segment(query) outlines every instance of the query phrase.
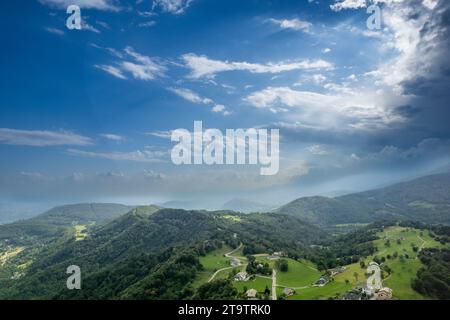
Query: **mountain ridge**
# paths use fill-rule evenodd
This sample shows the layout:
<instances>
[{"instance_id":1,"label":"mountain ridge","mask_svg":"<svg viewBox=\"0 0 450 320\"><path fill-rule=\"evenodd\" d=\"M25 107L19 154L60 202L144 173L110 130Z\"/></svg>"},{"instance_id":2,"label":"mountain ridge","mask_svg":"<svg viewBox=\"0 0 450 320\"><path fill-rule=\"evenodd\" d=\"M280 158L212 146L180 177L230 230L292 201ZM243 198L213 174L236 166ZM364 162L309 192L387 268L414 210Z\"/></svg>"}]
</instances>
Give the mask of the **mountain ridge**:
<instances>
[{"instance_id":1,"label":"mountain ridge","mask_svg":"<svg viewBox=\"0 0 450 320\"><path fill-rule=\"evenodd\" d=\"M332 198L324 197L303 197L295 200L277 209L276 212L289 215L293 215L315 224L322 225L353 223L368 223L383 219L410 219L423 222L450 224L450 173L442 173L422 177L381 188Z\"/></svg>"}]
</instances>

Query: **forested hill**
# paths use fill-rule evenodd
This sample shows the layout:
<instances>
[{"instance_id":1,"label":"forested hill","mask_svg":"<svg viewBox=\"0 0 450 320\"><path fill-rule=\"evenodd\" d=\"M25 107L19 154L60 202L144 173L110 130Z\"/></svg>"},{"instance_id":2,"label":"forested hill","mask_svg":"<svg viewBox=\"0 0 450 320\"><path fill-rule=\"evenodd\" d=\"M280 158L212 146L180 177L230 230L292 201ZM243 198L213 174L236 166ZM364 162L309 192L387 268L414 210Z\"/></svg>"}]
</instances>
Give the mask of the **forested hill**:
<instances>
[{"instance_id":1,"label":"forested hill","mask_svg":"<svg viewBox=\"0 0 450 320\"><path fill-rule=\"evenodd\" d=\"M295 200L279 208L276 212L289 215L293 215L319 225L327 225L351 223L366 223L384 219L399 219L421 221L421 222L450 224L450 173L444 173L424 177L407 182L397 184L383 188L334 198L318 197L308 197Z\"/></svg>"},{"instance_id":2,"label":"forested hill","mask_svg":"<svg viewBox=\"0 0 450 320\"><path fill-rule=\"evenodd\" d=\"M120 204L102 203L90 203L86 204L81 204L67 205L56 207L30 220L37 222L43 222L55 225L60 225L65 226L75 222L80 224L84 224L92 222L102 223L107 220L114 219L126 213L132 209L132 207Z\"/></svg>"},{"instance_id":3,"label":"forested hill","mask_svg":"<svg viewBox=\"0 0 450 320\"><path fill-rule=\"evenodd\" d=\"M171 209L162 209L157 211L141 209L136 209L95 230L86 239L79 241L71 239L59 244L50 246L35 256L25 275L17 280L5 283L0 291L0 298L48 298L65 291L66 267L72 265L79 265L83 271L84 289L73 294L94 297L105 295L111 298L125 297L135 291L125 291L128 287L138 286L139 281L144 281L145 285L161 286L153 283L153 279L142 280L149 275L160 272L173 263L186 269L175 271L183 274L183 281L188 281L192 275L190 271L197 272L196 262L205 242L215 241L224 242L235 248L241 241L250 253L263 253L269 250L281 250L295 254L307 254L310 245L327 239L327 235L316 227L292 217L275 214L252 214L248 215L225 212L190 211ZM178 260L184 252L189 252L189 258ZM183 290L183 284L176 284L177 290ZM117 284L108 282L113 280L117 276ZM193 263L193 271L187 265ZM84 296L76 296L72 298L83 298ZM159 292L158 297L165 296Z\"/></svg>"},{"instance_id":4,"label":"forested hill","mask_svg":"<svg viewBox=\"0 0 450 320\"><path fill-rule=\"evenodd\" d=\"M101 224L118 217L130 211L132 207L119 204L107 204L93 203L91 204L80 204L68 205L56 207L44 213L33 218L4 225L0 225L0 240L8 240L17 243L21 243L34 240L36 238L40 239L44 238L59 237L64 233L67 227L74 225L78 225Z\"/></svg>"}]
</instances>

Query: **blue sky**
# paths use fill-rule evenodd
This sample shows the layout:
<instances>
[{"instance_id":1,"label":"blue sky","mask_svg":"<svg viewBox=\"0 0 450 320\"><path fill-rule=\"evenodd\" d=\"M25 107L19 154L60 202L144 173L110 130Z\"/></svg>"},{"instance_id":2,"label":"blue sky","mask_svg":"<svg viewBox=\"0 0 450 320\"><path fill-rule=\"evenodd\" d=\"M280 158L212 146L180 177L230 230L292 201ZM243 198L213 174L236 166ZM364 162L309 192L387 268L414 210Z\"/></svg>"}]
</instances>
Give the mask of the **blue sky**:
<instances>
[{"instance_id":1,"label":"blue sky","mask_svg":"<svg viewBox=\"0 0 450 320\"><path fill-rule=\"evenodd\" d=\"M366 9L374 0L291 1L131 0L23 0L2 2L0 11L2 28L0 118L0 202L49 202L108 201L134 203L160 202L177 199L194 201L208 207L220 206L222 202L238 196L279 203L304 195L317 194L329 195L366 189L433 171L448 164L450 146L448 98L449 93L448 30L448 2L436 0L378 0L383 19L381 30L368 30ZM208 128L279 128L281 135L280 173L273 177L260 177L257 168L250 166L174 166L170 160L170 131L179 128L192 129L195 120L201 120ZM66 7L78 3L83 20L83 30L66 29Z\"/></svg>"}]
</instances>

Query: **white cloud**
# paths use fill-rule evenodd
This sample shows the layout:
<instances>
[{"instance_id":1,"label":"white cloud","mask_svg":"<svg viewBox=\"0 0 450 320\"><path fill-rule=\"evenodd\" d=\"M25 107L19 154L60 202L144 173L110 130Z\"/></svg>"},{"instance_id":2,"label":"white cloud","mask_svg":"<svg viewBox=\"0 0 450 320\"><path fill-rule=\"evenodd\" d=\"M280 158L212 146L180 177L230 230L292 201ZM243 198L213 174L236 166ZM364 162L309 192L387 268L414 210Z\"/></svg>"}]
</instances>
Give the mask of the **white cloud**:
<instances>
[{"instance_id":1,"label":"white cloud","mask_svg":"<svg viewBox=\"0 0 450 320\"><path fill-rule=\"evenodd\" d=\"M48 27L44 29L46 30L46 31L50 33L55 34L59 36L62 36L66 33L63 30L55 28L49 27Z\"/></svg>"},{"instance_id":2,"label":"white cloud","mask_svg":"<svg viewBox=\"0 0 450 320\"><path fill-rule=\"evenodd\" d=\"M311 154L316 155L322 156L327 155L329 154L329 150L328 152L323 145L316 145L318 144L308 147L307 149Z\"/></svg>"},{"instance_id":3,"label":"white cloud","mask_svg":"<svg viewBox=\"0 0 450 320\"><path fill-rule=\"evenodd\" d=\"M96 23L102 27L102 28L107 29L109 30L110 28L109 24L103 21L96 21Z\"/></svg>"},{"instance_id":4,"label":"white cloud","mask_svg":"<svg viewBox=\"0 0 450 320\"><path fill-rule=\"evenodd\" d=\"M433 10L437 5L438 4L438 0L423 0L423 2L422 2L424 6L431 10Z\"/></svg>"},{"instance_id":5,"label":"white cloud","mask_svg":"<svg viewBox=\"0 0 450 320\"><path fill-rule=\"evenodd\" d=\"M89 31L99 34L101 33L100 30L99 30L95 27L91 25L84 19L83 19L81 24L82 30Z\"/></svg>"},{"instance_id":6,"label":"white cloud","mask_svg":"<svg viewBox=\"0 0 450 320\"><path fill-rule=\"evenodd\" d=\"M330 69L334 66L330 63L321 59L315 60L309 60L293 61L274 63L261 64L245 62L234 62L215 60L210 59L204 55L199 56L192 53L183 55L182 57L187 67L192 70L190 76L193 78L203 78L201 77L213 78L218 73L229 71L247 71L253 73L270 73L275 74L289 71L300 70Z\"/></svg>"},{"instance_id":7,"label":"white cloud","mask_svg":"<svg viewBox=\"0 0 450 320\"><path fill-rule=\"evenodd\" d=\"M153 9L158 8L159 8L164 12L165 12L178 15L184 13L194 0L153 0Z\"/></svg>"},{"instance_id":8,"label":"white cloud","mask_svg":"<svg viewBox=\"0 0 450 320\"><path fill-rule=\"evenodd\" d=\"M119 142L126 140L125 137L115 134L107 133L103 133L105 134L100 134L100 136L106 139L114 141Z\"/></svg>"},{"instance_id":9,"label":"white cloud","mask_svg":"<svg viewBox=\"0 0 450 320\"><path fill-rule=\"evenodd\" d=\"M170 88L168 89L177 95L188 101L199 104L212 104L213 102L211 99L207 98L200 97L198 94L189 89L183 88Z\"/></svg>"},{"instance_id":10,"label":"white cloud","mask_svg":"<svg viewBox=\"0 0 450 320\"><path fill-rule=\"evenodd\" d=\"M125 50L126 53L134 59L137 63L125 61L122 62L122 68L132 74L134 78L142 80L151 80L158 76L163 76L166 68L158 64L151 58L147 56L138 53L131 47L127 47Z\"/></svg>"},{"instance_id":11,"label":"white cloud","mask_svg":"<svg viewBox=\"0 0 450 320\"><path fill-rule=\"evenodd\" d=\"M214 106L212 110L212 111L217 113L218 112L223 112L225 110L225 106L223 105L218 104Z\"/></svg>"},{"instance_id":12,"label":"white cloud","mask_svg":"<svg viewBox=\"0 0 450 320\"><path fill-rule=\"evenodd\" d=\"M311 83L311 82L317 85L324 83L327 79L327 78L325 75L321 74L311 74L313 75L307 74L303 74L305 75L302 75L298 81L299 82L294 83L293 86L297 87L301 86L306 83L307 84Z\"/></svg>"},{"instance_id":13,"label":"white cloud","mask_svg":"<svg viewBox=\"0 0 450 320\"><path fill-rule=\"evenodd\" d=\"M317 84L321 83L327 80L327 77L321 74L315 74L312 76L312 80Z\"/></svg>"},{"instance_id":14,"label":"white cloud","mask_svg":"<svg viewBox=\"0 0 450 320\"><path fill-rule=\"evenodd\" d=\"M168 153L165 151L141 150L134 151L130 152L93 152L74 149L67 149L68 155L85 157L92 158L99 158L111 160L116 161L123 161L146 162L159 162L163 161L163 158L167 156Z\"/></svg>"},{"instance_id":15,"label":"white cloud","mask_svg":"<svg viewBox=\"0 0 450 320\"><path fill-rule=\"evenodd\" d=\"M145 134L148 135L154 136L160 138L167 139L171 139L172 131L157 131L153 132L149 132Z\"/></svg>"},{"instance_id":16,"label":"white cloud","mask_svg":"<svg viewBox=\"0 0 450 320\"><path fill-rule=\"evenodd\" d=\"M312 25L310 22L304 21L297 18L293 19L269 19L268 21L279 26L282 29L289 29L298 31L309 32Z\"/></svg>"},{"instance_id":17,"label":"white cloud","mask_svg":"<svg viewBox=\"0 0 450 320\"><path fill-rule=\"evenodd\" d=\"M105 65L95 65L94 67L104 71L120 79L127 79L125 75L123 74L121 70L113 66Z\"/></svg>"},{"instance_id":18,"label":"white cloud","mask_svg":"<svg viewBox=\"0 0 450 320\"><path fill-rule=\"evenodd\" d=\"M333 51L329 48L326 48L322 50L322 53L326 53L325 54L330 52Z\"/></svg>"},{"instance_id":19,"label":"white cloud","mask_svg":"<svg viewBox=\"0 0 450 320\"><path fill-rule=\"evenodd\" d=\"M38 0L42 4L61 9L66 9L70 5L77 5L81 8L102 10L109 11L119 11L120 9L115 3L117 2L113 0Z\"/></svg>"},{"instance_id":20,"label":"white cloud","mask_svg":"<svg viewBox=\"0 0 450 320\"><path fill-rule=\"evenodd\" d=\"M354 9L365 8L367 4L366 5L366 0L345 0L343 1L339 1L332 5L330 5L330 8L334 11L339 11L347 9Z\"/></svg>"},{"instance_id":21,"label":"white cloud","mask_svg":"<svg viewBox=\"0 0 450 320\"><path fill-rule=\"evenodd\" d=\"M122 59L124 58L124 53L120 51L113 48L105 47L100 46L94 43L89 44L94 48L106 51L108 53L113 56L117 58Z\"/></svg>"},{"instance_id":22,"label":"white cloud","mask_svg":"<svg viewBox=\"0 0 450 320\"><path fill-rule=\"evenodd\" d=\"M390 41L381 43L381 49L396 53L395 57L388 60L378 66L378 68L367 74L373 76L377 80L377 84L390 86L396 88L397 92L402 92L405 83L419 79L428 80L441 76L443 72L447 67L448 61L448 42L443 39L448 26L440 25L440 19L445 19L439 16L443 14L444 10L439 13L432 11L429 7L433 2L423 1L425 2L379 0L379 2L385 2L386 4L383 8L383 22L390 37ZM410 18L414 15L414 19Z\"/></svg>"},{"instance_id":23,"label":"white cloud","mask_svg":"<svg viewBox=\"0 0 450 320\"><path fill-rule=\"evenodd\" d=\"M348 86L348 84L346 83L342 84L332 83L325 83L323 87L335 93L337 93L351 95L355 92L355 88Z\"/></svg>"},{"instance_id":24,"label":"white cloud","mask_svg":"<svg viewBox=\"0 0 450 320\"><path fill-rule=\"evenodd\" d=\"M144 28L148 28L153 26L156 25L156 22L152 20L150 21L142 22L138 24L138 26Z\"/></svg>"},{"instance_id":25,"label":"white cloud","mask_svg":"<svg viewBox=\"0 0 450 320\"><path fill-rule=\"evenodd\" d=\"M0 128L0 144L34 146L39 147L50 146L73 145L84 146L93 144L90 138L73 133L69 131L49 131L27 130L20 130L4 128Z\"/></svg>"},{"instance_id":26,"label":"white cloud","mask_svg":"<svg viewBox=\"0 0 450 320\"><path fill-rule=\"evenodd\" d=\"M423 83L440 77L447 68L448 60L448 42L446 38L447 26L441 23L446 13L445 1L429 0L366 0L346 0L338 2L331 6L333 10L354 9L363 8L371 4L383 4L383 32L361 31L352 26L351 31L357 32L365 36L376 38L380 40L380 52L388 52L393 58L389 57L374 70L365 74L374 77L376 86L387 86L399 94L404 94L406 85L418 80ZM434 10L440 3L442 10Z\"/></svg>"},{"instance_id":27,"label":"white cloud","mask_svg":"<svg viewBox=\"0 0 450 320\"><path fill-rule=\"evenodd\" d=\"M276 113L281 113L290 120L301 121L307 125L311 125L327 129L336 129L340 130L353 129L380 129L392 124L404 122L405 118L393 112L386 103L386 100L392 101L389 96L379 96L370 91L346 92L335 93L331 92L326 94L308 91L303 91L293 90L287 87L269 87L253 93L244 99L248 103L252 106L258 108L264 108Z\"/></svg>"},{"instance_id":28,"label":"white cloud","mask_svg":"<svg viewBox=\"0 0 450 320\"><path fill-rule=\"evenodd\" d=\"M125 73L129 73L133 78L146 81L153 80L156 78L165 76L166 67L156 62L154 58L137 53L133 48L128 46L124 50L124 54L114 49L108 48L102 48L106 50L113 56L122 59L114 63L118 66L104 65L96 65L93 66L121 79L126 79ZM124 60L128 57L133 59L133 61ZM101 48L97 46L93 45L95 47Z\"/></svg>"},{"instance_id":29,"label":"white cloud","mask_svg":"<svg viewBox=\"0 0 450 320\"><path fill-rule=\"evenodd\" d=\"M171 91L182 98L193 103L200 104L208 105L212 105L212 107L211 111L215 113L221 113L226 116L226 115L230 115L230 112L226 110L225 106L220 104L216 104L212 99L203 97L189 89L183 88L169 88L170 92Z\"/></svg>"},{"instance_id":30,"label":"white cloud","mask_svg":"<svg viewBox=\"0 0 450 320\"><path fill-rule=\"evenodd\" d=\"M152 17L156 15L158 15L154 12L150 11L138 11L138 15L144 17Z\"/></svg>"}]
</instances>

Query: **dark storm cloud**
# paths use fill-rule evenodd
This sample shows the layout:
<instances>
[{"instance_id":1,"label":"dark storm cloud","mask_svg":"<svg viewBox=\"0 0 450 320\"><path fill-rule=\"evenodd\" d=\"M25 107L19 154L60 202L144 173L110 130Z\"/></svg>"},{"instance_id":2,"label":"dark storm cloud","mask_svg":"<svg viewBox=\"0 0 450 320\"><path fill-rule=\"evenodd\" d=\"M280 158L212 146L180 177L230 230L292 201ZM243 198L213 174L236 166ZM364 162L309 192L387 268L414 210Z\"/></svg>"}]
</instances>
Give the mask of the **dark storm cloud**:
<instances>
[{"instance_id":1,"label":"dark storm cloud","mask_svg":"<svg viewBox=\"0 0 450 320\"><path fill-rule=\"evenodd\" d=\"M410 18L418 20L425 17L426 21L420 31L420 40L417 46L415 60L411 67L421 71L415 77L406 80L401 83L404 93L416 96L411 102L410 108L414 111L410 116L411 120L411 124L404 133L408 135L408 130L414 130L417 128L424 130L424 134L438 138L450 138L450 107L450 59L448 58L450 54L450 1L440 0L432 11L426 10L421 5L421 1L412 1L409 5L411 8Z\"/></svg>"}]
</instances>

